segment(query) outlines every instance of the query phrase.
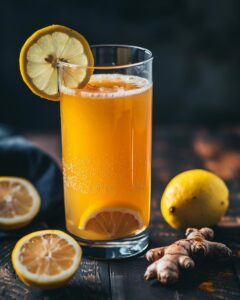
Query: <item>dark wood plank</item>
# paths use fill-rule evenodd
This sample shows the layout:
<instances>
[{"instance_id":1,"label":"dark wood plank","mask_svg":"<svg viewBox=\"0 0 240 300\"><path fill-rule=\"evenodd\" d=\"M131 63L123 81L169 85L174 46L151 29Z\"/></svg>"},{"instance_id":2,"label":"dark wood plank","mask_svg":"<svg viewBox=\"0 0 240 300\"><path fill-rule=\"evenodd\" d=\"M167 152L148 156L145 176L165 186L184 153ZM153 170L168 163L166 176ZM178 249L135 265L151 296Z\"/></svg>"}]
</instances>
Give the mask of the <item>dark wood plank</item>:
<instances>
[{"instance_id":1,"label":"dark wood plank","mask_svg":"<svg viewBox=\"0 0 240 300\"><path fill-rule=\"evenodd\" d=\"M165 287L161 285L155 280L151 282L144 281L143 277L143 273L146 268L147 263L143 257L116 262L110 262L110 268L112 295L112 300L119 300L124 299L128 300L137 299L141 300L148 299L162 299L166 300L179 299L187 300L218 299L230 299L234 300L240 299L240 292L238 282L232 270L231 264L226 261L215 263L210 262L202 264L193 272L186 273L180 282L175 287Z\"/></svg>"},{"instance_id":2,"label":"dark wood plank","mask_svg":"<svg viewBox=\"0 0 240 300\"><path fill-rule=\"evenodd\" d=\"M167 289L161 288L157 290L150 287L151 283L145 281L143 277L143 273L146 267L147 267L147 263L143 257L139 257L110 263L110 273L112 300L120 300L124 299L128 300L139 299L137 300L153 299L157 299L172 300L173 296L172 291Z\"/></svg>"}]
</instances>

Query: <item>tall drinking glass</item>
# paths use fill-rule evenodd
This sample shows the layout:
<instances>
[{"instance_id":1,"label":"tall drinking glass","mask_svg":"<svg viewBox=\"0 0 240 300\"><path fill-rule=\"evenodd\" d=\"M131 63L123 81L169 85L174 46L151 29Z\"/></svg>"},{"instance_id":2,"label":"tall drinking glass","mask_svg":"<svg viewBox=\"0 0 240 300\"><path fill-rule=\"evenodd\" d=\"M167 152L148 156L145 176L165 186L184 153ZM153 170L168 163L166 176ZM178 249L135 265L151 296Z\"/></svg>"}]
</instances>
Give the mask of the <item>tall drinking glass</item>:
<instances>
[{"instance_id":1,"label":"tall drinking glass","mask_svg":"<svg viewBox=\"0 0 240 300\"><path fill-rule=\"evenodd\" d=\"M148 230L150 215L151 174L151 145L152 121L152 53L146 49L138 47L121 45L98 45L91 47L94 58L94 67L83 68L79 66L61 62L59 64L59 79L61 118L62 144L64 188L66 224L67 229L84 247L84 253L89 256L108 259L130 257L143 251L148 246ZM72 71L80 76L88 76L90 79L84 88L79 88L74 85L74 77L71 87L64 85L64 78L68 77L68 83Z\"/></svg>"}]
</instances>

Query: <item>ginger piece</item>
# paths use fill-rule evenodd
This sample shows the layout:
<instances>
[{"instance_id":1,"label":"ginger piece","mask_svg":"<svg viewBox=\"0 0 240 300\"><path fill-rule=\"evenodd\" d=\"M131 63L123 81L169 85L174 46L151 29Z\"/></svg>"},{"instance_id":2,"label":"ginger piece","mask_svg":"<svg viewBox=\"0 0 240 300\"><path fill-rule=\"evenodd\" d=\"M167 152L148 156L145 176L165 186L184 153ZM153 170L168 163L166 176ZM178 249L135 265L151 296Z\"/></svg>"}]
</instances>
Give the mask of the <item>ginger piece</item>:
<instances>
[{"instance_id":1,"label":"ginger piece","mask_svg":"<svg viewBox=\"0 0 240 300\"><path fill-rule=\"evenodd\" d=\"M232 252L227 246L221 243L213 242L206 239L212 239L214 236L214 231L211 229L206 227L199 230L194 228L188 228L185 233L186 239L179 240L169 246L152 249L146 253L146 257L148 261L153 262L147 269L144 275L145 279L148 280L156 278L160 282L163 284L172 284L177 282L180 275L181 269L193 269L195 266L194 259L202 257L222 258L231 256Z\"/></svg>"}]
</instances>

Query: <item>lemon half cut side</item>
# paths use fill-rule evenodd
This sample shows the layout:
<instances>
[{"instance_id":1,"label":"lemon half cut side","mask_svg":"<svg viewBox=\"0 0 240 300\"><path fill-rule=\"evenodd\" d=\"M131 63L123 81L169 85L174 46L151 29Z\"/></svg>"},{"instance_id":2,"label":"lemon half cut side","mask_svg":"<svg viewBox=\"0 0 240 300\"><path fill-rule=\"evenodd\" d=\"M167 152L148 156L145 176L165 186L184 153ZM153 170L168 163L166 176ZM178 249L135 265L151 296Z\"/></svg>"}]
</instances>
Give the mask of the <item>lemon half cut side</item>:
<instances>
[{"instance_id":1,"label":"lemon half cut side","mask_svg":"<svg viewBox=\"0 0 240 300\"><path fill-rule=\"evenodd\" d=\"M23 178L13 177L0 177L0 229L9 230L17 229L25 226L31 222L40 210L41 201L38 193L34 186L27 180Z\"/></svg>"},{"instance_id":2,"label":"lemon half cut side","mask_svg":"<svg viewBox=\"0 0 240 300\"><path fill-rule=\"evenodd\" d=\"M44 230L40 231L37 231L27 235L20 239L15 246L12 255L12 264L18 276L25 284L45 289L49 289L58 287L68 282L77 271L81 261L82 253L81 247L79 245L71 236L59 230Z\"/></svg>"}]
</instances>

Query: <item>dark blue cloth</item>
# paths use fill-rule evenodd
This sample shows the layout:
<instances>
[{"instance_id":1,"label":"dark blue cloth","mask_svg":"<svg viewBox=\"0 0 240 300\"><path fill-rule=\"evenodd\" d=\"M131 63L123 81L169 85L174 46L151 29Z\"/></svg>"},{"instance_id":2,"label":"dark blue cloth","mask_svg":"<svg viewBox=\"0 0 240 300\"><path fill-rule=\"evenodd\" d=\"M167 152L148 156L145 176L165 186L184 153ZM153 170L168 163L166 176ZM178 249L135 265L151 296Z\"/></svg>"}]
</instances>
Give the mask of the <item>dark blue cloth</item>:
<instances>
[{"instance_id":1,"label":"dark blue cloth","mask_svg":"<svg viewBox=\"0 0 240 300\"><path fill-rule=\"evenodd\" d=\"M51 224L60 220L64 223L63 194L63 190L62 173L57 163L46 153L21 136L11 128L4 126L0 126L0 176L16 176L25 178L31 182L37 189L41 197L41 208L39 213L33 223L27 226L27 228L18 231L31 231L31 226L46 227ZM18 233L10 231L6 232L0 231L0 236L14 235Z\"/></svg>"}]
</instances>

